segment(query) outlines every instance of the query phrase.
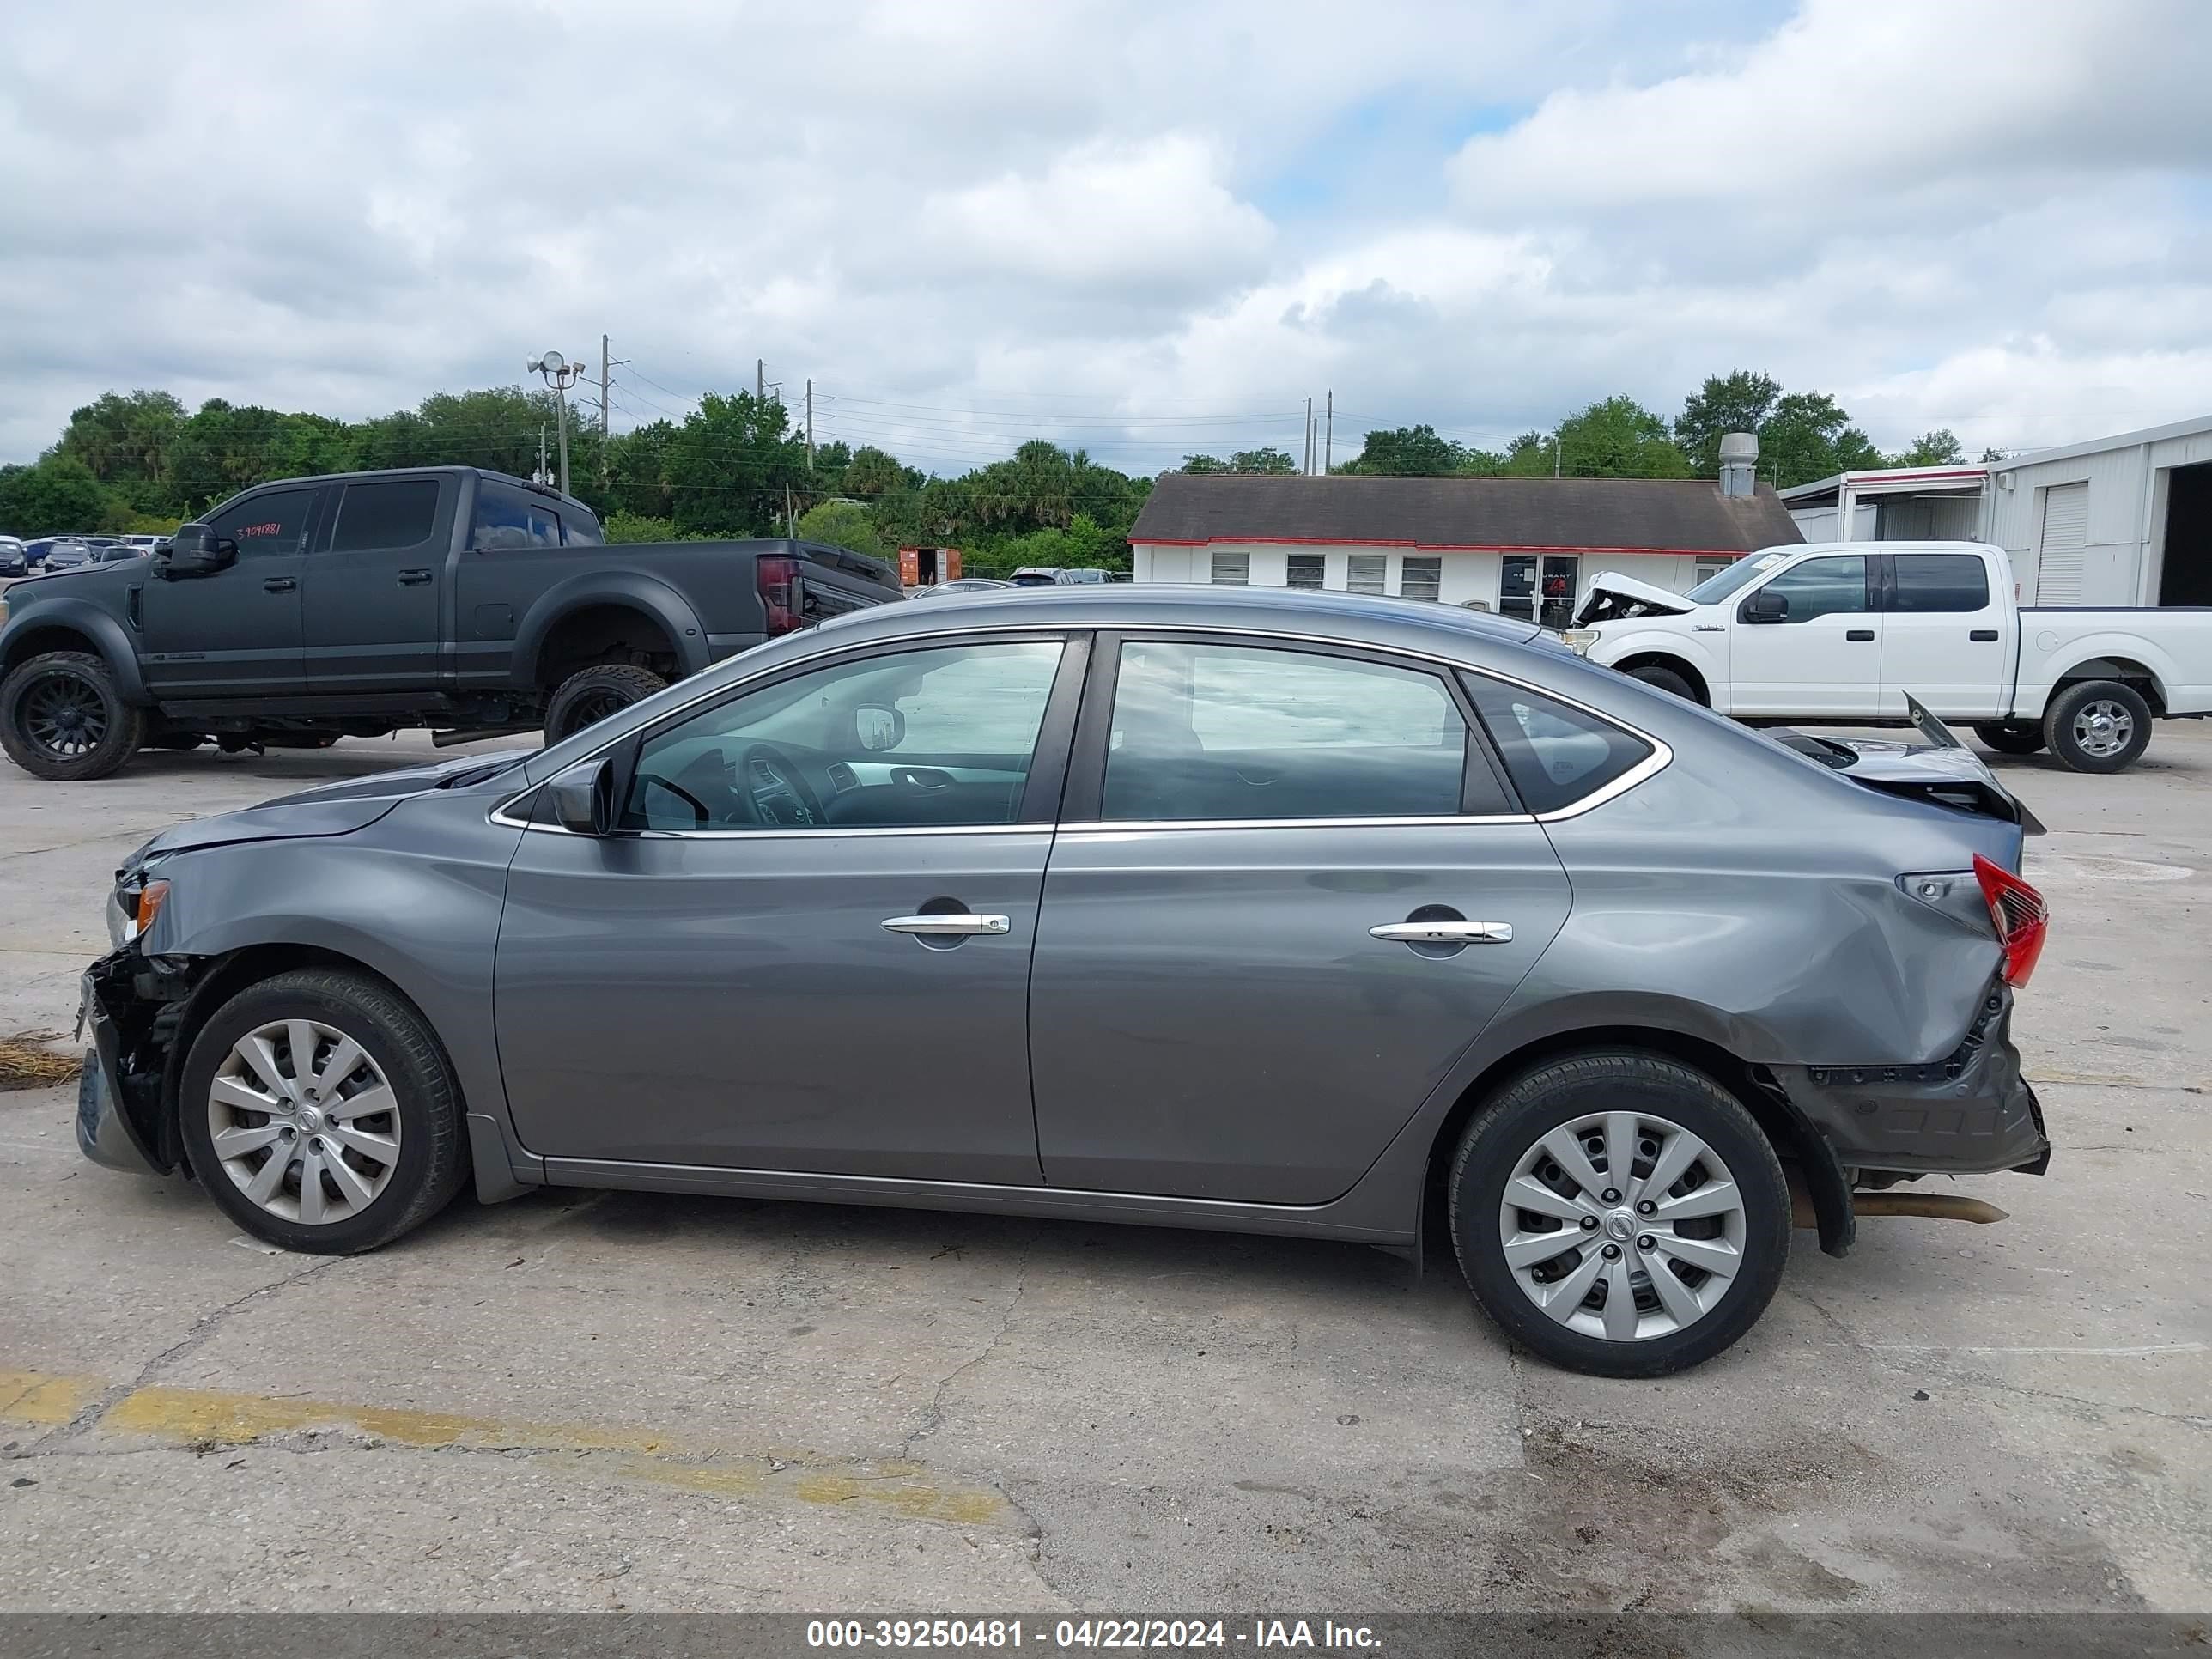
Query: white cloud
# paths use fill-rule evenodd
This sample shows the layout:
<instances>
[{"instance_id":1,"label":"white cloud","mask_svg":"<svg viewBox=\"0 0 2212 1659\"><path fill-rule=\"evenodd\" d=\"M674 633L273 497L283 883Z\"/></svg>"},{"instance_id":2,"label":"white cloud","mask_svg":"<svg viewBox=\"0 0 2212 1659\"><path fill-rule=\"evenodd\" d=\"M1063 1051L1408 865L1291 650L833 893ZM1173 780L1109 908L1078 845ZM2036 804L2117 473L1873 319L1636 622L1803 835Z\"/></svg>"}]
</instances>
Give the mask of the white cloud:
<instances>
[{"instance_id":1,"label":"white cloud","mask_svg":"<svg viewBox=\"0 0 2212 1659\"><path fill-rule=\"evenodd\" d=\"M516 380L524 355L616 337L618 420L653 417L702 388L749 385L757 356L792 391L815 379L818 429L957 469L1041 430L1131 468L1170 463L1186 449L1298 445L1303 399L1334 387L1344 430L1420 420L1491 443L1619 390L1670 411L1703 375L1742 364L1837 393L1886 445L1946 423L1972 445L2058 441L2201 411L2212 292L2212 11L2192 0L2023 0L2000 7L1827 0L1751 17L1723 0L1553 8L1378 0L1353 15L1316 3L883 4L750 9L517 0L194 11L135 0L30 0L0 23L0 324L11 393L0 405L0 459L27 459L100 390L143 386L356 416L414 404L428 390Z\"/></svg>"}]
</instances>

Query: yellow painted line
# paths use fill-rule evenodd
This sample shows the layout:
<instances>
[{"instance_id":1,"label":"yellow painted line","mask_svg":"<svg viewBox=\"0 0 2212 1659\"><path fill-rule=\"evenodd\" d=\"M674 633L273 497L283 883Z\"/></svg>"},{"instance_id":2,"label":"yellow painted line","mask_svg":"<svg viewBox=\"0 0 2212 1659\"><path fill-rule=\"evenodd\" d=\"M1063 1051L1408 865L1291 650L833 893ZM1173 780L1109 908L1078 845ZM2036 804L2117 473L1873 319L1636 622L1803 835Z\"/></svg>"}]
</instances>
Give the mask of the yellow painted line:
<instances>
[{"instance_id":1,"label":"yellow painted line","mask_svg":"<svg viewBox=\"0 0 2212 1659\"><path fill-rule=\"evenodd\" d=\"M526 1451L532 1468L725 1496L788 1501L908 1519L1021 1529L1025 1523L1006 1498L994 1489L943 1483L920 1463L897 1459L874 1461L786 1453L733 1452L643 1430L582 1424L537 1423L406 1408L377 1407L231 1392L147 1387L129 1394L100 1419L97 1430L198 1448L240 1446L313 1430L349 1431L384 1443L424 1449Z\"/></svg>"},{"instance_id":2,"label":"yellow painted line","mask_svg":"<svg viewBox=\"0 0 2212 1659\"><path fill-rule=\"evenodd\" d=\"M94 1378L55 1376L27 1371L0 1371L0 1422L37 1426L56 1425L70 1421L86 1403L100 1391L100 1383Z\"/></svg>"}]
</instances>

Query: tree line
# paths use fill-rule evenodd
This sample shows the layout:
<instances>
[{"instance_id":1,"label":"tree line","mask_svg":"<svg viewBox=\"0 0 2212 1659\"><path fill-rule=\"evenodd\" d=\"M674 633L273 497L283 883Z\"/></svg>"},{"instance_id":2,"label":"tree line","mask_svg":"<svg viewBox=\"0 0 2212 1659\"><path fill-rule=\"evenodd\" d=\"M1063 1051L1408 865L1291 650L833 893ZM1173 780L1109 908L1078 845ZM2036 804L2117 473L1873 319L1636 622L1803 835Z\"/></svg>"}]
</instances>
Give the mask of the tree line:
<instances>
[{"instance_id":1,"label":"tree line","mask_svg":"<svg viewBox=\"0 0 2212 1659\"><path fill-rule=\"evenodd\" d=\"M798 533L888 557L901 545L958 545L971 572L1000 574L1023 565L1129 567L1127 535L1152 484L1042 439L953 477L924 472L877 446L808 445L778 397L708 393L686 414L601 438L595 422L570 418L571 491L599 512L613 542ZM557 416L551 392L506 387L431 395L416 408L357 422L210 399L192 412L167 391L109 392L74 411L59 440L33 465L0 466L0 528L25 537L67 532L165 532L252 485L275 478L379 468L465 463L528 477L553 443ZM1771 376L1742 370L1708 378L1671 422L1626 396L1594 402L1547 433L1525 432L1497 452L1462 445L1425 424L1368 432L1358 457L1333 469L1338 474L1686 477L1714 476L1721 434L1749 429L1760 437L1759 477L1784 488L1851 468L1957 462L1963 452L1949 431L1929 432L1898 455L1881 454L1828 393L1785 392ZM1280 448L1185 456L1182 472L1296 474L1299 465Z\"/></svg>"}]
</instances>

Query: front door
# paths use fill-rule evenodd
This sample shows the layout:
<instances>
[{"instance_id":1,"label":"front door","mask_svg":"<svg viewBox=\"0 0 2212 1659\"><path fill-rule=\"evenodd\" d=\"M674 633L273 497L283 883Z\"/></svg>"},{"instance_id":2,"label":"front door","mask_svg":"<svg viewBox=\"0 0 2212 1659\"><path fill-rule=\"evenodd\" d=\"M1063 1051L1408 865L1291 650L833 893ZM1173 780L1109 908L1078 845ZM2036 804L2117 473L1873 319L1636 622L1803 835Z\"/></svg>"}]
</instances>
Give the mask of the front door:
<instances>
[{"instance_id":1,"label":"front door","mask_svg":"<svg viewBox=\"0 0 2212 1659\"><path fill-rule=\"evenodd\" d=\"M1869 557L1854 554L1808 558L1738 596L1735 622L1730 623L1730 714L1741 716L1872 718L1881 703L1882 620L1869 581ZM1775 622L1748 622L1751 599L1762 594L1780 596L1787 609Z\"/></svg>"},{"instance_id":2,"label":"front door","mask_svg":"<svg viewBox=\"0 0 2212 1659\"><path fill-rule=\"evenodd\" d=\"M1291 1204L1322 1203L1348 1190L1446 1074L1540 957L1568 913L1569 886L1541 828L1508 796L1451 681L1424 665L1356 653L1214 639L1103 639L1079 753L1100 756L1070 775L1070 810L1051 856L1029 1003L1038 1138L1045 1177L1054 1187Z\"/></svg>"},{"instance_id":3,"label":"front door","mask_svg":"<svg viewBox=\"0 0 2212 1659\"><path fill-rule=\"evenodd\" d=\"M420 690L437 684L440 675L443 590L447 580L456 479L450 475L349 481L337 500L332 531L307 564L303 577L305 678L311 691Z\"/></svg>"},{"instance_id":4,"label":"front door","mask_svg":"<svg viewBox=\"0 0 2212 1659\"><path fill-rule=\"evenodd\" d=\"M544 828L524 834L509 876L495 980L499 1042L514 1120L529 1150L553 1158L1033 1184L1038 1180L1026 1036L1030 963L1083 650L1060 637L1000 638L862 653L677 714L643 737L619 835L588 837Z\"/></svg>"},{"instance_id":5,"label":"front door","mask_svg":"<svg viewBox=\"0 0 2212 1659\"><path fill-rule=\"evenodd\" d=\"M1940 718L1986 720L2006 709L2014 654L2012 611L1992 590L1984 558L1972 553L1899 553L1886 556L1889 568L1882 626L1882 714L1901 718L1908 714L1905 697L1911 695Z\"/></svg>"},{"instance_id":6,"label":"front door","mask_svg":"<svg viewBox=\"0 0 2212 1659\"><path fill-rule=\"evenodd\" d=\"M159 701L296 695L302 688L302 571L323 489L295 486L257 491L231 502L205 520L216 534L236 544L237 559L229 567L206 575L172 580L147 579L140 593L147 685Z\"/></svg>"}]
</instances>

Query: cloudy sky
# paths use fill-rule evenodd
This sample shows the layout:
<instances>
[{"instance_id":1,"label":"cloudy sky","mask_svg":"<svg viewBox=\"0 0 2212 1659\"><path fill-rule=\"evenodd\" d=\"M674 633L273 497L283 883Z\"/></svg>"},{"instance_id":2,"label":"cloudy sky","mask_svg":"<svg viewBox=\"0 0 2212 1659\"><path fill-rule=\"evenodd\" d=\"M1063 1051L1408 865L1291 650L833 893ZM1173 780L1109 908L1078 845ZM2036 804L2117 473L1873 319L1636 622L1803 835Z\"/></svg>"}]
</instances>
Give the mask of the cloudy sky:
<instances>
[{"instance_id":1,"label":"cloudy sky","mask_svg":"<svg viewBox=\"0 0 2212 1659\"><path fill-rule=\"evenodd\" d=\"M1215 3L174 3L15 0L0 37L0 460L31 459L91 395L137 386L356 416L413 404L429 391L518 381L526 356L614 343L617 426L681 411L700 391L750 386L757 356L793 400L814 379L818 435L884 443L919 465L954 471L1043 433L1133 471L1262 442L1297 451L1305 398L1334 391L1339 459L1367 427L1421 421L1486 445L1619 391L1671 415L1705 374L1743 365L1837 395L1884 447L1948 425L1970 446L2035 447L2212 412L2212 9L2203 0L1613 0Z\"/></svg>"}]
</instances>

